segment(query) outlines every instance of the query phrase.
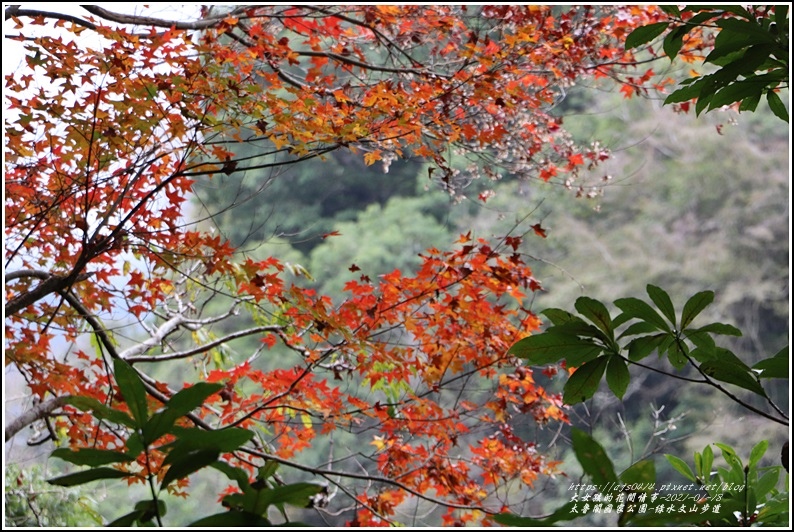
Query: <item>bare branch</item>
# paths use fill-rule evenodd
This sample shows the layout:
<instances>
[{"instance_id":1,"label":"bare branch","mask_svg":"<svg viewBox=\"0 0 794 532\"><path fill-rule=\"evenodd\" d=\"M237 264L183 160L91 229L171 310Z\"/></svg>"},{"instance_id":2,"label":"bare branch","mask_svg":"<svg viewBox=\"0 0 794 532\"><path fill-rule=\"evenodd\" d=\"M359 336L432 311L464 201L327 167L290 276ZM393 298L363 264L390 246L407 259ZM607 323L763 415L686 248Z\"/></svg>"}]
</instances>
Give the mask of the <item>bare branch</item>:
<instances>
[{"instance_id":1,"label":"bare branch","mask_svg":"<svg viewBox=\"0 0 794 532\"><path fill-rule=\"evenodd\" d=\"M233 340L265 332L280 332L284 327L273 325L256 327L247 329L233 333L192 349L166 355L152 356L144 356L128 355L127 352L142 352L158 345L162 338L159 334L155 337L151 338L142 344L129 349L120 354L128 363L133 364L137 362L158 362L185 358L203 353ZM141 348L145 343L145 347Z\"/></svg>"},{"instance_id":2,"label":"bare branch","mask_svg":"<svg viewBox=\"0 0 794 532\"><path fill-rule=\"evenodd\" d=\"M165 338L178 329L187 322L186 318L181 314L177 314L157 328L153 335L149 338L127 349L119 354L121 358L131 363L130 359L134 360L136 356L144 353L150 349L161 346ZM142 357L146 359L150 357Z\"/></svg>"},{"instance_id":3,"label":"bare branch","mask_svg":"<svg viewBox=\"0 0 794 532\"><path fill-rule=\"evenodd\" d=\"M407 68L391 67L380 65L369 64L355 59L351 57L330 52L306 50L295 50L295 53L300 56L313 57L325 57L336 60L338 62L355 66L372 71L379 72L410 74L421 76L430 74L430 72L421 70L414 68ZM432 73L439 77L451 77L449 76L443 76L437 72Z\"/></svg>"},{"instance_id":4,"label":"bare branch","mask_svg":"<svg viewBox=\"0 0 794 532\"><path fill-rule=\"evenodd\" d=\"M6 443L17 434L20 430L34 422L47 416L57 409L65 405L72 396L60 396L39 404L28 410L23 414L15 419L5 426L4 432L5 436Z\"/></svg>"},{"instance_id":5,"label":"bare branch","mask_svg":"<svg viewBox=\"0 0 794 532\"><path fill-rule=\"evenodd\" d=\"M63 276L53 274L37 270L21 270L14 272L6 276L6 280L15 279L26 277L32 277L42 279L42 282L32 289L22 293L11 299L4 307L4 312L6 316L13 315L21 311L45 297L53 293L65 291L75 283L85 280L94 275L90 273L77 273L83 268L82 264L67 275Z\"/></svg>"}]
</instances>

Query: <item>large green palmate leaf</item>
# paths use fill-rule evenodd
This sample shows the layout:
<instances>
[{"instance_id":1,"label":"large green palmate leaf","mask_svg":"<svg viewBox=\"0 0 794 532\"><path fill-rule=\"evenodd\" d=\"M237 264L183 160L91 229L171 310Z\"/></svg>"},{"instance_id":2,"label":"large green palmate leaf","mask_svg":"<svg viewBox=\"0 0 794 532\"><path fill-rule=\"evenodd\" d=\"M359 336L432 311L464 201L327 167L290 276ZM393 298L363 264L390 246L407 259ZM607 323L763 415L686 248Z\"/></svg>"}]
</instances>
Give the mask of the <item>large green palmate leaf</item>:
<instances>
[{"instance_id":1,"label":"large green palmate leaf","mask_svg":"<svg viewBox=\"0 0 794 532\"><path fill-rule=\"evenodd\" d=\"M625 44L626 50L632 49L651 41L660 35L669 27L669 23L664 22L660 22L640 27L632 31L626 39Z\"/></svg>"},{"instance_id":2,"label":"large green palmate leaf","mask_svg":"<svg viewBox=\"0 0 794 532\"><path fill-rule=\"evenodd\" d=\"M697 293L688 299L684 306L682 313L681 321L678 329L683 330L687 328L698 314L714 301L714 291L702 291Z\"/></svg>"},{"instance_id":3,"label":"large green palmate leaf","mask_svg":"<svg viewBox=\"0 0 794 532\"><path fill-rule=\"evenodd\" d=\"M131 476L133 474L109 468L94 468L88 470L70 474L48 480L47 482L54 485L68 487L75 486L98 480L124 478Z\"/></svg>"},{"instance_id":4,"label":"large green palmate leaf","mask_svg":"<svg viewBox=\"0 0 794 532\"><path fill-rule=\"evenodd\" d=\"M170 465L161 483L160 489L164 489L167 485L176 480L186 477L199 470L216 462L220 454L218 450L195 450L183 454L173 451L168 455L164 461L164 465Z\"/></svg>"},{"instance_id":5,"label":"large green palmate leaf","mask_svg":"<svg viewBox=\"0 0 794 532\"><path fill-rule=\"evenodd\" d=\"M594 395L598 388L607 366L610 356L601 356L582 365L570 376L563 389L563 400L565 404L572 405L586 400L590 398Z\"/></svg>"},{"instance_id":6,"label":"large green palmate leaf","mask_svg":"<svg viewBox=\"0 0 794 532\"><path fill-rule=\"evenodd\" d=\"M94 467L114 463L127 463L133 461L136 457L117 451L88 448L74 450L66 448L60 448L53 451L51 456L64 460L77 465L85 465Z\"/></svg>"},{"instance_id":7,"label":"large green palmate leaf","mask_svg":"<svg viewBox=\"0 0 794 532\"><path fill-rule=\"evenodd\" d=\"M674 306L670 297L664 290L654 285L648 284L646 290L651 299L667 320L672 324L676 323Z\"/></svg>"},{"instance_id":8,"label":"large green palmate leaf","mask_svg":"<svg viewBox=\"0 0 794 532\"><path fill-rule=\"evenodd\" d=\"M196 428L174 427L172 433L177 436L177 441L165 447L173 449L169 453L185 453L196 450L216 450L220 452L233 452L254 437L254 432L237 427L228 427L216 430L207 430Z\"/></svg>"},{"instance_id":9,"label":"large green palmate leaf","mask_svg":"<svg viewBox=\"0 0 794 532\"><path fill-rule=\"evenodd\" d=\"M147 422L143 430L143 436L145 444L151 444L159 437L169 432L173 427L177 419L186 415L203 404L208 397L222 389L223 385L218 383L211 383L199 382L178 392L169 400L161 411L154 414Z\"/></svg>"},{"instance_id":10,"label":"large green palmate leaf","mask_svg":"<svg viewBox=\"0 0 794 532\"><path fill-rule=\"evenodd\" d=\"M559 508L551 514L542 518L534 518L518 516L513 514L504 513L494 516L494 521L504 526L519 527L545 527L561 521L568 521L581 517L581 513L575 510L576 506L575 502L569 502Z\"/></svg>"},{"instance_id":11,"label":"large green palmate leaf","mask_svg":"<svg viewBox=\"0 0 794 532\"><path fill-rule=\"evenodd\" d=\"M576 456L584 471L592 479L594 484L601 489L606 489L611 485L616 485L618 480L611 461L601 445L588 434L578 428L572 428L572 435L573 446Z\"/></svg>"},{"instance_id":12,"label":"large green palmate leaf","mask_svg":"<svg viewBox=\"0 0 794 532\"><path fill-rule=\"evenodd\" d=\"M790 359L788 345L772 357L760 361L754 365L752 369L760 371L759 378L789 378L789 365Z\"/></svg>"},{"instance_id":13,"label":"large green palmate leaf","mask_svg":"<svg viewBox=\"0 0 794 532\"><path fill-rule=\"evenodd\" d=\"M146 423L148 419L148 411L146 390L142 380L135 370L128 363L121 359L114 359L114 366L115 377L123 398L137 424L137 428L142 428Z\"/></svg>"},{"instance_id":14,"label":"large green palmate leaf","mask_svg":"<svg viewBox=\"0 0 794 532\"><path fill-rule=\"evenodd\" d=\"M606 369L610 357L606 356L601 356L577 368L568 379L563 388L563 401L568 405L573 405L590 399L596 392Z\"/></svg>"},{"instance_id":15,"label":"large green palmate leaf","mask_svg":"<svg viewBox=\"0 0 794 532\"><path fill-rule=\"evenodd\" d=\"M736 364L729 360L724 359L718 360L710 360L703 363L700 367L701 371L713 379L723 382L735 385L761 396L765 398L766 392L758 381L756 376L745 365Z\"/></svg>"},{"instance_id":16,"label":"large green palmate leaf","mask_svg":"<svg viewBox=\"0 0 794 532\"><path fill-rule=\"evenodd\" d=\"M604 304L595 299L587 297L579 297L575 303L575 308L584 316L592 322L611 339L613 338L613 327L611 318L608 310Z\"/></svg>"},{"instance_id":17,"label":"large green palmate leaf","mask_svg":"<svg viewBox=\"0 0 794 532\"><path fill-rule=\"evenodd\" d=\"M618 399L622 399L626 392L630 381L630 373L626 363L622 356L614 355L610 357L606 370L606 380L610 389Z\"/></svg>"},{"instance_id":18,"label":"large green palmate leaf","mask_svg":"<svg viewBox=\"0 0 794 532\"><path fill-rule=\"evenodd\" d=\"M124 412L111 408L104 404L93 398L80 396L73 396L67 398L64 402L84 411L89 411L93 413L96 418L105 420L132 428L136 428L136 421Z\"/></svg>"},{"instance_id":19,"label":"large green palmate leaf","mask_svg":"<svg viewBox=\"0 0 794 532\"><path fill-rule=\"evenodd\" d=\"M602 351L602 347L586 339L582 339L570 334L561 334L546 332L537 335L533 335L520 340L509 349L508 353L527 360L530 365L543 366L556 363L564 359L569 361L569 365L576 366L584 361L592 359Z\"/></svg>"},{"instance_id":20,"label":"large green palmate leaf","mask_svg":"<svg viewBox=\"0 0 794 532\"><path fill-rule=\"evenodd\" d=\"M671 328L666 321L646 302L636 298L621 298L614 302L616 306L622 310L624 315L628 317L639 319L652 324L662 331L669 332Z\"/></svg>"}]
</instances>

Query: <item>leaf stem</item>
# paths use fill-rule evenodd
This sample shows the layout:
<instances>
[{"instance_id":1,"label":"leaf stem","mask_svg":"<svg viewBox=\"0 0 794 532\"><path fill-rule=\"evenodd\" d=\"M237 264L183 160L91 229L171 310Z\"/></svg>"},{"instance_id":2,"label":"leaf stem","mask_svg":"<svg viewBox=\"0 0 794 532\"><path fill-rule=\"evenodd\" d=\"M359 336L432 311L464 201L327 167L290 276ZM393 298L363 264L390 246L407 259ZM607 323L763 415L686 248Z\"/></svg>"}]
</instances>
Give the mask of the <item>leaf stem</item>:
<instances>
[{"instance_id":1,"label":"leaf stem","mask_svg":"<svg viewBox=\"0 0 794 532\"><path fill-rule=\"evenodd\" d=\"M146 466L147 472L147 477L154 504L154 508L155 518L159 527L163 527L162 520L160 514L159 501L154 483L154 475L151 467L149 453L149 446L146 444L145 451ZM143 438L142 433L140 438Z\"/></svg>"}]
</instances>

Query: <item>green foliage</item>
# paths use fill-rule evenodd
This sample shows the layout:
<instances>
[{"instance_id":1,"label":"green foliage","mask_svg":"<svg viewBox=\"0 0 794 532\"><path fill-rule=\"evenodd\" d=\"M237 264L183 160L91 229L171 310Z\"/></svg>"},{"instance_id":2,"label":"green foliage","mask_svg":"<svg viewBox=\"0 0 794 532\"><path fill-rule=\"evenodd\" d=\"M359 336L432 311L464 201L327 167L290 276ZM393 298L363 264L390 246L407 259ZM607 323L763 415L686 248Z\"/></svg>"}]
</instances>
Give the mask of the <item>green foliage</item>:
<instances>
[{"instance_id":1,"label":"green foliage","mask_svg":"<svg viewBox=\"0 0 794 532\"><path fill-rule=\"evenodd\" d=\"M131 476L131 473L129 473L110 468L92 466L92 469L78 472L47 480L49 483L57 486L68 487L80 485L96 480L122 478ZM130 461L129 456L122 460L115 460L113 462ZM77 461L84 461L80 456ZM66 460L70 460L70 458L63 458Z\"/></svg>"},{"instance_id":2,"label":"green foliage","mask_svg":"<svg viewBox=\"0 0 794 532\"><path fill-rule=\"evenodd\" d=\"M749 391L771 402L760 382L759 372L750 367L729 350L717 346L711 335L741 335L741 331L730 325L716 322L697 327L690 327L694 320L713 302L714 294L709 291L699 292L687 300L679 317L667 292L653 285L647 285L647 293L657 308L638 298L620 298L613 303L623 312L612 318L603 303L588 297L580 297L575 304L581 318L560 309L550 309L543 312L553 323L544 332L522 339L511 348L509 353L527 360L530 365L541 366L565 360L567 366L577 368L565 385L563 399L566 404L577 404L593 397L605 373L610 390L621 400L630 380L627 364L637 364L656 351L660 358L665 357L674 370L681 370L687 366L694 368L700 377L689 381L712 386L727 394L723 384L730 384ZM783 355L779 353L759 363L761 369L767 368L780 375ZM614 333L620 326L623 331L614 339ZM764 414L772 419L786 423L770 414Z\"/></svg>"},{"instance_id":3,"label":"green foliage","mask_svg":"<svg viewBox=\"0 0 794 532\"><path fill-rule=\"evenodd\" d=\"M710 520L709 524L713 526L748 526L752 525L775 526L789 526L788 490L782 491L777 489L783 467L779 466L759 467L759 463L767 451L769 441L761 440L751 450L747 464L743 463L733 448L721 443L714 444L721 452L723 458L728 467L718 467L715 473L712 468L714 453L711 446L706 446L702 453L694 453L694 471L682 459L669 455L665 456L677 471L706 491L705 500L719 502L729 512L721 512L719 518Z\"/></svg>"},{"instance_id":4,"label":"green foliage","mask_svg":"<svg viewBox=\"0 0 794 532\"><path fill-rule=\"evenodd\" d=\"M664 9L674 21L656 23L635 29L626 39L626 49L636 48L653 40L667 31L662 47L665 54L673 61L684 44L684 38L694 30L710 27L718 31L712 50L703 61L718 68L712 73L691 78L681 82L682 87L665 98L665 104L686 102L694 98L696 114L739 102L739 111L755 111L762 97L766 96L769 107L778 118L788 122L789 115L785 105L776 91L789 85L789 26L787 5L775 5L773 13L767 5L766 10L750 12L742 6L686 6L682 11L672 5ZM682 13L696 13L690 18L682 18Z\"/></svg>"},{"instance_id":5,"label":"green foliage","mask_svg":"<svg viewBox=\"0 0 794 532\"><path fill-rule=\"evenodd\" d=\"M653 461L647 460L637 461L617 476L612 462L599 443L586 433L574 428L572 436L574 451L584 473L593 483L574 491L576 499L582 494L593 495L596 491L605 496L621 494L623 502L633 493L638 504L619 504L618 521L619 526L650 526L654 527L689 524L704 526L788 526L789 518L787 479L784 492L777 489L783 466L758 467L768 447L766 440L760 442L752 449L747 465L743 464L731 447L721 443L715 443L728 467L718 467L716 472L712 471L714 454L710 445L694 455L695 471L679 457L666 455L668 462L691 484L670 484L658 485ZM545 518L522 517L507 513L496 516L494 521L507 526L522 526L531 527L546 526L557 522L574 520L586 514L584 502L572 499ZM641 504L647 505L643 511L635 511ZM666 511L671 505L677 508L675 512Z\"/></svg>"},{"instance_id":6,"label":"green foliage","mask_svg":"<svg viewBox=\"0 0 794 532\"><path fill-rule=\"evenodd\" d=\"M789 369L790 359L788 346L779 351L777 354L770 358L765 359L755 364L752 368L757 371L760 370L759 378L777 378L790 379Z\"/></svg>"},{"instance_id":7,"label":"green foliage","mask_svg":"<svg viewBox=\"0 0 794 532\"><path fill-rule=\"evenodd\" d=\"M691 299L683 312L686 329L698 327L697 321L718 323L700 327L704 332L691 338L705 345L700 354L712 352L728 358L732 351L746 353L740 373L747 377L749 365L768 389L776 387L785 399L789 359L788 347L777 351L784 342L789 313L785 283L788 259L787 161L776 154L788 152L788 135L780 121L764 109L743 117L736 127L723 127L724 115L692 123L671 112L662 111L649 120L639 101L609 102L605 99L602 107L588 110L592 115L582 118L582 138L610 139L617 164L606 170L616 176L632 176L606 188L598 213L588 212L570 200L562 215L549 214L546 223L565 238L544 240L550 250L532 250L578 282L552 282L560 275L552 269L535 269L550 293L542 295L553 306L569 308L574 290L608 301L639 292L648 282L670 286L669 294L690 294L705 286L718 286L718 299L708 290ZM618 325L618 344L627 367L639 381L635 361L658 368L671 363L665 354L672 343L664 326L679 325L680 307L670 319L670 305L652 288L649 294L653 314ZM575 320L581 334L566 334L563 328L527 338L513 348L532 352L542 366L564 359L573 368L608 352L608 343L595 341L597 327L579 314L551 308L543 313L552 326ZM700 386L687 386L658 372L641 369L642 387L631 386L630 399L620 404L620 414L630 416L649 401L688 408L687 423L700 416L712 419L711 399ZM691 437L695 440L705 438L747 440L748 429L729 424L724 436L708 436L700 428ZM616 448L618 438L603 421L597 428L608 436L600 439L609 452ZM598 408L610 400L605 394L586 408L605 418ZM620 105L625 126L622 136L613 109ZM731 349L722 353L713 342L718 333ZM726 381L723 388L744 393L744 389ZM719 322L738 323L745 334L738 338L736 328ZM691 364L674 374L686 371L702 379ZM672 400L665 392L674 384L678 392ZM664 356L659 362L647 360L655 352ZM757 361L768 352L778 352L774 357ZM635 139L643 139L632 156ZM568 128L576 117L567 117Z\"/></svg>"},{"instance_id":8,"label":"green foliage","mask_svg":"<svg viewBox=\"0 0 794 532\"><path fill-rule=\"evenodd\" d=\"M594 395L598 388L607 367L609 356L601 356L583 364L570 378L566 384L564 391L563 399L566 404L575 404L586 400Z\"/></svg>"},{"instance_id":9,"label":"green foliage","mask_svg":"<svg viewBox=\"0 0 794 532\"><path fill-rule=\"evenodd\" d=\"M155 521L160 527L168 509L160 494L173 483L207 467L212 467L236 482L242 493L227 494L222 501L226 511L198 520L190 526L273 526L267 516L271 507L277 508L288 521L284 508L285 504L303 507L311 505L311 498L322 490L322 486L306 483L279 485L273 478L278 464L269 463L260 468L257 481L250 483L246 472L220 459L221 453L233 453L254 437L251 431L235 427L213 430L177 426L178 421L200 406L212 395L220 391L223 385L215 383L198 383L173 395L159 411L149 415L145 386L135 369L122 359L116 359L113 363L118 386L133 415L132 419L124 413L89 398L75 397L69 403L92 413L98 418L132 429L126 440L127 452L91 449L56 449L51 456L89 469L61 476L46 481L53 486L72 487L103 479L116 479L137 476L145 477L151 489L151 498L137 502L132 511L113 521L109 526L149 526ZM144 452L148 465L153 447L160 438L169 434L173 436L173 440L155 449L165 454L162 464L168 467L158 488L155 484L156 473L148 468L138 473L103 466L132 463Z\"/></svg>"},{"instance_id":10,"label":"green foliage","mask_svg":"<svg viewBox=\"0 0 794 532\"><path fill-rule=\"evenodd\" d=\"M573 510L577 504L573 502L569 502L564 505L548 516L543 518L534 518L519 516L508 513L503 513L495 516L494 521L505 526L518 527L541 527L548 526L561 521L568 521L578 518L579 514Z\"/></svg>"},{"instance_id":11,"label":"green foliage","mask_svg":"<svg viewBox=\"0 0 794 532\"><path fill-rule=\"evenodd\" d=\"M97 501L92 500L88 492L72 489L68 490L46 484L41 466L25 468L12 464L7 464L5 468L5 487L4 526L8 528L17 527L85 527L101 525L103 520L96 510Z\"/></svg>"},{"instance_id":12,"label":"green foliage","mask_svg":"<svg viewBox=\"0 0 794 532\"><path fill-rule=\"evenodd\" d=\"M552 324L543 332L518 341L509 352L533 365L546 365L564 360L568 366L577 367L564 386L563 402L573 404L592 398L605 374L610 390L621 400L630 381L629 364L637 365L655 351L673 367L675 374L656 369L670 377L714 387L735 402L761 416L787 426L788 418L771 400L761 384L760 378L788 378L788 347L751 367L729 350L716 345L713 335L741 336L741 331L731 325L716 322L697 327L691 326L714 300L713 291L702 291L688 298L679 314L668 292L649 284L646 291L654 306L637 298L620 298L613 303L621 312L613 318L604 304L590 297L579 298L575 305L580 317L561 309L549 309L543 312ZM648 510L640 512L625 509L618 518L619 525L658 526L681 524L697 524L713 526L788 525L788 487L783 492L777 489L782 466L758 467L769 445L764 439L753 448L746 466L729 445L717 443L727 466L712 470L714 455L710 445L694 457L694 470L681 458L667 453L669 465L693 484L685 490L704 492L701 498L686 493L674 501L692 500L695 504L682 505L677 512L663 511L667 497L657 494L648 499ZM606 495L616 484L631 492L629 486L641 484L647 492L658 488L653 463L648 461L635 462L617 478L611 461L601 445L586 433L574 427L572 434L573 447L578 461L595 486ZM495 521L508 526L540 526L580 517L584 509L570 501L545 518L538 519L505 514L497 517ZM766 399L772 413L763 411L737 396L726 383ZM681 377L680 370L691 367L699 378Z\"/></svg>"},{"instance_id":13,"label":"green foliage","mask_svg":"<svg viewBox=\"0 0 794 532\"><path fill-rule=\"evenodd\" d=\"M195 409L201 406L206 398L218 391L220 385L201 382L177 392L168 402L166 408L156 413L145 423L142 436L144 441L152 442L161 436L171 431L179 429L175 426L176 420L186 415ZM194 441L202 441L200 438Z\"/></svg>"},{"instance_id":14,"label":"green foliage","mask_svg":"<svg viewBox=\"0 0 794 532\"><path fill-rule=\"evenodd\" d=\"M666 22L661 22L640 27L636 29L626 38L625 45L626 49L632 49L638 47L651 41L666 31L670 24Z\"/></svg>"}]
</instances>

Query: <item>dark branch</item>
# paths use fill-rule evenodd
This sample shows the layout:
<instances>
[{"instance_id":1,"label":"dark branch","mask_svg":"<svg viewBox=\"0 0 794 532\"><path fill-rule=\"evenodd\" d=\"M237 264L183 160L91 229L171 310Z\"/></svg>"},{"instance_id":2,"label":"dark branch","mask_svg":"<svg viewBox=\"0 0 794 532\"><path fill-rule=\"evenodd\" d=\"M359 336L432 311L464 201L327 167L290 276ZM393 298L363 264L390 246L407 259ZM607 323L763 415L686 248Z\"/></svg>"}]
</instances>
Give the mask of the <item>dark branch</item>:
<instances>
[{"instance_id":1,"label":"dark branch","mask_svg":"<svg viewBox=\"0 0 794 532\"><path fill-rule=\"evenodd\" d=\"M13 298L5 305L4 310L6 316L11 316L21 311L45 297L53 293L65 291L75 283L88 279L92 274L88 273L79 274L76 267L75 270L69 274L64 276L53 275L46 272L34 270L21 270L10 274L6 277L6 281L24 277L33 277L42 279L42 282L32 289L20 294Z\"/></svg>"},{"instance_id":2,"label":"dark branch","mask_svg":"<svg viewBox=\"0 0 794 532\"><path fill-rule=\"evenodd\" d=\"M32 9L20 9L21 5L11 5L6 8L5 13L5 21L13 17L29 17L33 18L42 16L41 17L67 21L85 27L89 29L96 30L97 26L89 21L68 14Z\"/></svg>"},{"instance_id":3,"label":"dark branch","mask_svg":"<svg viewBox=\"0 0 794 532\"><path fill-rule=\"evenodd\" d=\"M55 410L65 405L72 396L60 396L37 405L9 423L5 428L5 441L7 442L26 426L50 414Z\"/></svg>"}]
</instances>

